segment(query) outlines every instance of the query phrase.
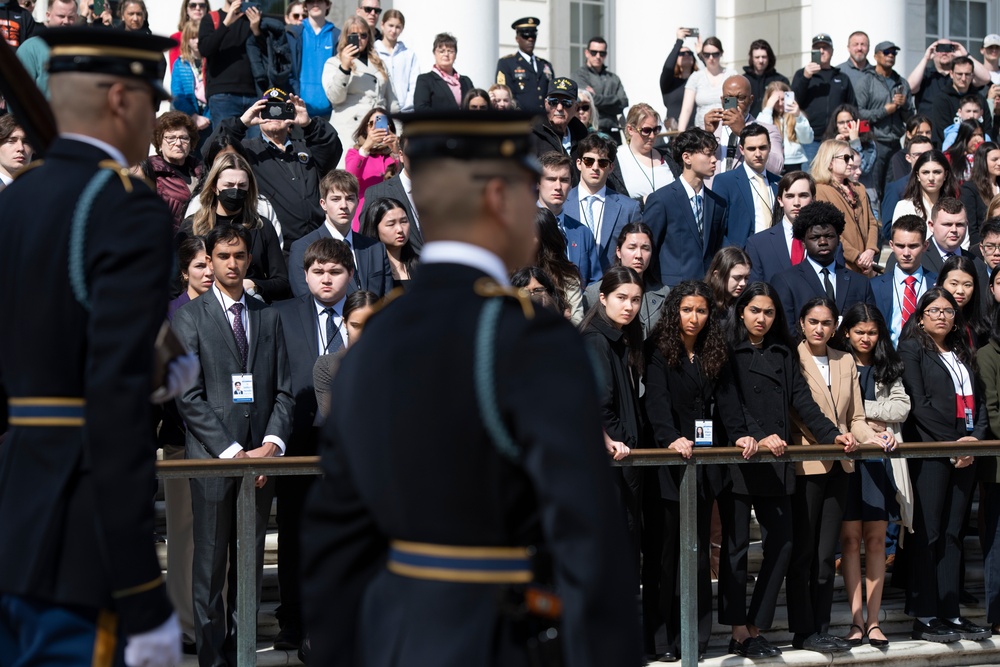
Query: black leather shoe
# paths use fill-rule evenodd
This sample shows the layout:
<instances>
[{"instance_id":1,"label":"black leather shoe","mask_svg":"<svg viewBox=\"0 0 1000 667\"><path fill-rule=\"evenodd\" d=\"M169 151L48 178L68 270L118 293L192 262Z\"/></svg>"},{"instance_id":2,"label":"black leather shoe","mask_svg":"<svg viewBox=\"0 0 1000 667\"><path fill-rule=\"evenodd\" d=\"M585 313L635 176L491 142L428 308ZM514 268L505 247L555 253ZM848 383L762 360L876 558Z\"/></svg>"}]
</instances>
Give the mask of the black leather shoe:
<instances>
[{"instance_id":1,"label":"black leather shoe","mask_svg":"<svg viewBox=\"0 0 1000 667\"><path fill-rule=\"evenodd\" d=\"M825 634L818 633L814 633L801 640L793 640L793 646L798 649L807 650L824 653L833 653L846 651L850 649L850 645L845 640Z\"/></svg>"},{"instance_id":2,"label":"black leather shoe","mask_svg":"<svg viewBox=\"0 0 1000 667\"><path fill-rule=\"evenodd\" d=\"M755 638L758 644L763 650L767 651L768 656L775 657L782 654L781 649L771 643L761 634Z\"/></svg>"},{"instance_id":3,"label":"black leather shoe","mask_svg":"<svg viewBox=\"0 0 1000 667\"><path fill-rule=\"evenodd\" d=\"M961 634L962 639L974 641L982 641L988 639L992 636L992 632L990 628L976 625L964 617L959 617L959 623L954 623L948 620L943 620L944 625L954 630Z\"/></svg>"},{"instance_id":4,"label":"black leather shoe","mask_svg":"<svg viewBox=\"0 0 1000 667\"><path fill-rule=\"evenodd\" d=\"M676 662L680 660L680 656L678 652L668 650L658 657L659 662Z\"/></svg>"},{"instance_id":5,"label":"black leather shoe","mask_svg":"<svg viewBox=\"0 0 1000 667\"><path fill-rule=\"evenodd\" d=\"M949 643L961 640L961 633L943 622L942 620L934 618L927 625L917 620L914 621L913 630L911 635L913 639L922 640L940 643Z\"/></svg>"},{"instance_id":6,"label":"black leather shoe","mask_svg":"<svg viewBox=\"0 0 1000 667\"><path fill-rule=\"evenodd\" d=\"M311 644L308 635L303 641L297 652L298 658L304 665L308 665L311 652Z\"/></svg>"},{"instance_id":7,"label":"black leather shoe","mask_svg":"<svg viewBox=\"0 0 1000 667\"><path fill-rule=\"evenodd\" d=\"M756 658L770 657L770 652L762 646L760 642L754 637L749 637L741 642L732 637L729 646L729 653L738 655L743 657Z\"/></svg>"}]
</instances>

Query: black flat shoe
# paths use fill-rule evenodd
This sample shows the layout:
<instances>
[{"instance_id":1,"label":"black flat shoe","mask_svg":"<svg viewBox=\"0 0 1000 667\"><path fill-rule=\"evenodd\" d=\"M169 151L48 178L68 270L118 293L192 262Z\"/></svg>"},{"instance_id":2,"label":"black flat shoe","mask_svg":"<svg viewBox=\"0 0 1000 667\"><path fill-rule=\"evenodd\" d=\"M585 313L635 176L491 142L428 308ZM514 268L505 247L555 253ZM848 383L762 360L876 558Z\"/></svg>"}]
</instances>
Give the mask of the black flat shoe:
<instances>
[{"instance_id":1,"label":"black flat shoe","mask_svg":"<svg viewBox=\"0 0 1000 667\"><path fill-rule=\"evenodd\" d=\"M954 623L947 620L943 620L944 624L960 634L962 639L974 641L983 641L990 638L992 635L991 629L987 627L979 626L973 623L965 617L959 617L959 623Z\"/></svg>"},{"instance_id":2,"label":"black flat shoe","mask_svg":"<svg viewBox=\"0 0 1000 667\"><path fill-rule=\"evenodd\" d=\"M756 639L759 646L768 653L769 657L775 657L782 654L782 652L780 648L772 644L761 634L754 638Z\"/></svg>"},{"instance_id":3,"label":"black flat shoe","mask_svg":"<svg viewBox=\"0 0 1000 667\"><path fill-rule=\"evenodd\" d=\"M881 633L881 628L877 625L871 625L865 633L865 638L867 638L869 645L876 648L887 648L889 644L889 639L878 639L871 637L872 630L878 629Z\"/></svg>"},{"instance_id":4,"label":"black flat shoe","mask_svg":"<svg viewBox=\"0 0 1000 667\"><path fill-rule=\"evenodd\" d=\"M865 638L867 636L862 627L856 624L852 624L849 629L849 634L853 629L857 628L861 635L860 637L856 638L842 638L852 647L856 647L862 645Z\"/></svg>"},{"instance_id":5,"label":"black flat shoe","mask_svg":"<svg viewBox=\"0 0 1000 667\"><path fill-rule=\"evenodd\" d=\"M771 657L770 652L754 637L749 637L741 642L732 637L729 646L729 653L748 658L756 658Z\"/></svg>"},{"instance_id":6,"label":"black flat shoe","mask_svg":"<svg viewBox=\"0 0 1000 667\"><path fill-rule=\"evenodd\" d=\"M925 624L915 619L911 636L913 639L929 641L939 643L949 643L959 641L962 637L961 633L943 622L942 620L936 618Z\"/></svg>"}]
</instances>

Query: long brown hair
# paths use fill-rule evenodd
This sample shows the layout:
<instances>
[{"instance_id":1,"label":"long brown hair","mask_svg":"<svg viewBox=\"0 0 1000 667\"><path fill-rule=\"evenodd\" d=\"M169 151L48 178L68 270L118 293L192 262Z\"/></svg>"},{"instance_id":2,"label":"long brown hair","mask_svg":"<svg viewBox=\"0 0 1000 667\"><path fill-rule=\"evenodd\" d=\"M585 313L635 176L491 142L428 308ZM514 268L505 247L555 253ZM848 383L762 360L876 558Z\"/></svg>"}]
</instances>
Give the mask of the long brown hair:
<instances>
[{"instance_id":1,"label":"long brown hair","mask_svg":"<svg viewBox=\"0 0 1000 667\"><path fill-rule=\"evenodd\" d=\"M1000 184L1000 179L995 178L990 175L987 161L988 155L991 151L1000 150L1000 146L993 142L984 142L975 150L971 175L971 180L979 196L985 204L990 205L994 197L994 186Z\"/></svg>"},{"instance_id":2,"label":"long brown hair","mask_svg":"<svg viewBox=\"0 0 1000 667\"><path fill-rule=\"evenodd\" d=\"M337 48L338 52L342 51L347 45L347 39L351 28L355 26L363 27L367 31L368 35L367 45L365 53L369 63L377 69L384 77L386 84L389 84L389 77L384 65L377 53L374 47L375 36L371 27L363 18L355 15L346 19L339 38Z\"/></svg>"},{"instance_id":3,"label":"long brown hair","mask_svg":"<svg viewBox=\"0 0 1000 667\"><path fill-rule=\"evenodd\" d=\"M637 379L643 375L645 370L643 347L644 340L641 319L638 312L631 322L622 328L628 350L629 366ZM624 284L634 284L639 286L640 290L644 291L643 280L634 270L629 267L618 265L609 268L602 279L599 290L601 295L609 296L620 286ZM598 299L585 316L579 327L579 331L585 331L594 319L599 319L609 325L614 326L608 318L605 306Z\"/></svg>"},{"instance_id":4,"label":"long brown hair","mask_svg":"<svg viewBox=\"0 0 1000 667\"><path fill-rule=\"evenodd\" d=\"M772 123L780 127L783 121L784 127L784 134L790 142L798 142L797 135L795 129L797 118L788 113L786 108L784 113L778 114L776 108L772 108ZM775 80L768 84L763 94L763 102L766 103L775 91L789 92L791 89L789 85L779 80Z\"/></svg>"},{"instance_id":5,"label":"long brown hair","mask_svg":"<svg viewBox=\"0 0 1000 667\"><path fill-rule=\"evenodd\" d=\"M242 157L235 153L222 153L217 156L205 180L199 199L201 207L193 216L192 233L199 236L204 236L216 226L217 215L216 211L218 200L215 189L222 172L228 169L238 170L246 173L248 177L248 190L241 217L242 223L247 229L259 228L262 223L257 211L258 187L252 170L248 162Z\"/></svg>"}]
</instances>

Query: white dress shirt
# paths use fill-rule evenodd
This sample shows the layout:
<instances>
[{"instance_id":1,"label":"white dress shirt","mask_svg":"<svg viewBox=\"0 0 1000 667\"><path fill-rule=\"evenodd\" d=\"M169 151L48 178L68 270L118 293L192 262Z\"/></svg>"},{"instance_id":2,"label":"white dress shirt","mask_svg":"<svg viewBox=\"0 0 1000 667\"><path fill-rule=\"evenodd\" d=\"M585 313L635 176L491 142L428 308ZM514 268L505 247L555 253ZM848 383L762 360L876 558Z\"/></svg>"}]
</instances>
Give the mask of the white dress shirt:
<instances>
[{"instance_id":1,"label":"white dress shirt","mask_svg":"<svg viewBox=\"0 0 1000 667\"><path fill-rule=\"evenodd\" d=\"M767 181L766 172L757 174L745 161L743 167L748 177L755 211L755 222L754 233L758 233L768 228L772 219L774 200L773 193ZM764 184L762 189L756 178L762 178Z\"/></svg>"},{"instance_id":2,"label":"white dress shirt","mask_svg":"<svg viewBox=\"0 0 1000 667\"><path fill-rule=\"evenodd\" d=\"M580 214L585 224L592 232L595 238L596 243L600 248L601 238L601 232L606 202L607 190L606 186L601 188L599 191L591 195L582 186L578 188L579 206ZM586 199L590 196L596 197L596 201L593 204L593 220L588 211Z\"/></svg>"},{"instance_id":3,"label":"white dress shirt","mask_svg":"<svg viewBox=\"0 0 1000 667\"><path fill-rule=\"evenodd\" d=\"M349 228L346 235L342 234L327 218L324 223L334 240L340 240L346 242L350 247L355 268L355 273L356 275L358 265L353 238L353 231Z\"/></svg>"},{"instance_id":4,"label":"white dress shirt","mask_svg":"<svg viewBox=\"0 0 1000 667\"><path fill-rule=\"evenodd\" d=\"M327 318L331 316L324 312L328 306L314 298L314 305L317 311L318 331L318 352L320 356L330 353L332 346L330 342L326 340L326 334ZM332 306L333 310L334 324L337 333L340 337L345 348L348 346L348 340L346 327L343 318L343 311L346 300L346 296Z\"/></svg>"},{"instance_id":5,"label":"white dress shirt","mask_svg":"<svg viewBox=\"0 0 1000 667\"><path fill-rule=\"evenodd\" d=\"M829 279L834 291L834 296L836 296L837 283L836 268L836 261L832 262L828 265L824 266L820 265L806 254L805 258L813 269L817 276L821 285L824 286L824 296L825 294L825 290L824 277L821 272L825 267L829 272Z\"/></svg>"},{"instance_id":6,"label":"white dress shirt","mask_svg":"<svg viewBox=\"0 0 1000 667\"><path fill-rule=\"evenodd\" d=\"M890 337L894 346L898 345L902 327L902 306L906 288L905 279L911 275L917 280L914 286L917 302L929 288L923 269L919 266L912 274L905 273L897 264L893 269L893 299L892 314L890 324Z\"/></svg>"},{"instance_id":7,"label":"white dress shirt","mask_svg":"<svg viewBox=\"0 0 1000 667\"><path fill-rule=\"evenodd\" d=\"M409 203L414 218L408 221L420 230L419 219L419 214L413 200L412 191L412 181L404 168L400 173L400 180Z\"/></svg>"}]
</instances>

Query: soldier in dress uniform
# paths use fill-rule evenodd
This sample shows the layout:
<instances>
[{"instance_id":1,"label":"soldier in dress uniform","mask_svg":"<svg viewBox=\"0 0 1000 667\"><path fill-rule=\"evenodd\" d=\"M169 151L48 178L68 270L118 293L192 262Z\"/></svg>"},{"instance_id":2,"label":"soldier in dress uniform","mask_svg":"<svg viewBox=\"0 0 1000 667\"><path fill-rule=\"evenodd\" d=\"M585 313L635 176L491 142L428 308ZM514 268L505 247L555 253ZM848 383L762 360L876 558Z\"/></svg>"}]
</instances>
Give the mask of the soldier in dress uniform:
<instances>
[{"instance_id":1,"label":"soldier in dress uniform","mask_svg":"<svg viewBox=\"0 0 1000 667\"><path fill-rule=\"evenodd\" d=\"M166 38L125 31L64 28L46 33L50 46L51 100L60 135L48 148L44 162L29 164L0 195L0 322L0 397L7 405L6 438L0 446L0 665L113 665L168 667L181 661L180 629L168 599L152 538L154 530L155 448L151 419L155 338L166 314L171 268L171 213L153 189L129 175L128 167L146 157L159 104L170 96L162 87L163 51L177 44Z\"/></svg>"},{"instance_id":2,"label":"soldier in dress uniform","mask_svg":"<svg viewBox=\"0 0 1000 667\"><path fill-rule=\"evenodd\" d=\"M550 82L555 78L550 61L534 56L534 52L540 20L534 17L524 17L513 22L512 27L515 31L515 38L519 48L518 52L501 57L497 64L496 84L509 86L520 108L528 112L539 113L544 111L543 101Z\"/></svg>"},{"instance_id":3,"label":"soldier in dress uniform","mask_svg":"<svg viewBox=\"0 0 1000 667\"><path fill-rule=\"evenodd\" d=\"M555 646L537 622L547 614L557 625L566 667L641 664L636 605L637 576L627 554L624 510L616 499L599 419L597 386L580 336L564 319L509 288L508 272L531 263L535 252L534 202L538 170L529 136L531 117L517 112L412 114L404 119L413 192L425 238L420 271L407 294L392 301L367 322L363 339L345 355L330 392L335 397L320 440L325 476L316 484L304 518L304 612L312 643L311 663L326 666L388 667L402 664L447 667L552 664L543 656ZM391 381L392 413L371 397L385 392Z\"/></svg>"}]
</instances>

